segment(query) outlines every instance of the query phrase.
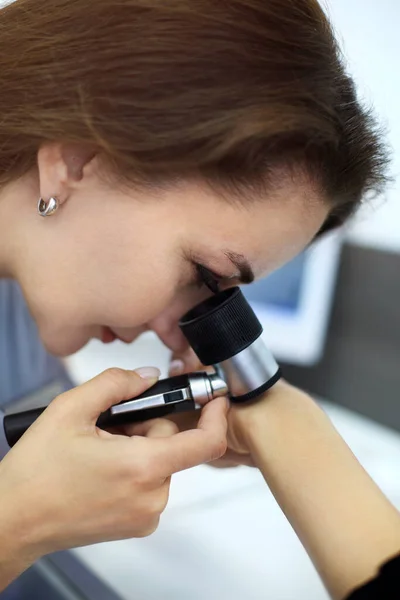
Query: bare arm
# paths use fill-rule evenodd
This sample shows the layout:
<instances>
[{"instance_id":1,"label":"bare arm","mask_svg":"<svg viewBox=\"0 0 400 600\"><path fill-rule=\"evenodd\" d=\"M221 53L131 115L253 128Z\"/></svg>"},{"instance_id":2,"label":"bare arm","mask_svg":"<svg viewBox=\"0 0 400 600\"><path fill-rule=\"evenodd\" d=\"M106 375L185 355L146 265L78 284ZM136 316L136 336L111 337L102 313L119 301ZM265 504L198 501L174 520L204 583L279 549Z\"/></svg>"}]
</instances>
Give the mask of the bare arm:
<instances>
[{"instance_id":1,"label":"bare arm","mask_svg":"<svg viewBox=\"0 0 400 600\"><path fill-rule=\"evenodd\" d=\"M34 563L39 556L34 555L34 551L30 547L30 543L28 539L20 539L17 531L13 530L14 521L16 521L16 517L15 512L4 497L1 500L0 527L0 590L2 590L7 586L24 571Z\"/></svg>"},{"instance_id":2,"label":"bare arm","mask_svg":"<svg viewBox=\"0 0 400 600\"><path fill-rule=\"evenodd\" d=\"M254 463L260 468L275 497L309 554L333 598L341 600L353 590L375 576L381 565L400 552L400 515L385 497L361 466L322 410L305 394L285 384L281 384L268 394L263 402L239 409L233 409L230 419L231 449L240 453L249 451Z\"/></svg>"}]
</instances>

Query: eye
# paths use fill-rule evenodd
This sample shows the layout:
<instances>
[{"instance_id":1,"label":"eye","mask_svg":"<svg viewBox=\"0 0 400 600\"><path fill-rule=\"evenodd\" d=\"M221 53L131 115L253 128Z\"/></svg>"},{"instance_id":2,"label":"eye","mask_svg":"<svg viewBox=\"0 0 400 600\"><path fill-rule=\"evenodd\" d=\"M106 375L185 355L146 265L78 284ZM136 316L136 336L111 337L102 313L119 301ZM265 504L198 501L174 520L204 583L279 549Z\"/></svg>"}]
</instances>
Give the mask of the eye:
<instances>
[{"instance_id":1,"label":"eye","mask_svg":"<svg viewBox=\"0 0 400 600\"><path fill-rule=\"evenodd\" d=\"M200 287L205 285L208 289L214 293L219 293L219 285L223 277L218 275L214 273L210 270L202 265L198 263L193 263L196 271L196 284Z\"/></svg>"}]
</instances>

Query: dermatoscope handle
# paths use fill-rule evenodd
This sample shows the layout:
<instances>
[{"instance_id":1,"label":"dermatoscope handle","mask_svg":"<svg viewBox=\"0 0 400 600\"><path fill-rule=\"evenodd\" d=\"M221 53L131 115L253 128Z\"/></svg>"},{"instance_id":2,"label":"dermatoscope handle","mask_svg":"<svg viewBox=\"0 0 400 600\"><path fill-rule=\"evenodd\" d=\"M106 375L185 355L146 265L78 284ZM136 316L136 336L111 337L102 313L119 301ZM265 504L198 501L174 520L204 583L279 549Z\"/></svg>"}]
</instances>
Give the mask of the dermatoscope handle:
<instances>
[{"instance_id":1,"label":"dermatoscope handle","mask_svg":"<svg viewBox=\"0 0 400 600\"><path fill-rule=\"evenodd\" d=\"M127 405L132 402L136 403L151 397L161 397L168 393L165 405L145 408L138 410L130 410L116 414L112 414L111 409L102 414L97 421L97 426L102 429L109 429L113 427L128 424L132 424L195 409L194 399L183 395L182 390L190 390L188 374L161 380L144 393L130 400L124 402L117 406ZM14 414L9 414L4 417L4 431L9 446L13 447L34 422L40 417L47 407L43 407Z\"/></svg>"}]
</instances>

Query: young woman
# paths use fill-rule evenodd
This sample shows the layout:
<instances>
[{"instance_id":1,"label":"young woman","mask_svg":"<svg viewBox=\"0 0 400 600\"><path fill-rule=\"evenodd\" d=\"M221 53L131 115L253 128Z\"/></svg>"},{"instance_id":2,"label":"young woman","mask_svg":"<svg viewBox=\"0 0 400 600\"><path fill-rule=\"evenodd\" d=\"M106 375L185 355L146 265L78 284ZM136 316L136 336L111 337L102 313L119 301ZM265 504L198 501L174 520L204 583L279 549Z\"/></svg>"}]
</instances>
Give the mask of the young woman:
<instances>
[{"instance_id":1,"label":"young woman","mask_svg":"<svg viewBox=\"0 0 400 600\"><path fill-rule=\"evenodd\" d=\"M368 193L378 191L384 182L385 154L371 118L358 102L351 79L346 75L331 28L316 0L168 0L159 3L152 0L18 0L0 11L0 274L19 285L44 345L51 354L62 356L78 350L95 336L108 343L118 338L128 342L152 328L172 351L182 356L187 349L176 323L185 311L210 293L205 284L217 279L221 287L247 283L278 268L304 248L323 230L343 223ZM126 430L119 435L99 431L95 426L98 415L114 403L140 393L156 379L157 371L148 368L136 374L113 370L59 397L0 464L0 580L3 587L39 556L55 550L103 540L145 535L154 530L168 497L169 479L174 472L223 456L226 446L226 402L217 400L205 408L196 430L178 433L175 424L163 420ZM250 451L308 546L334 595L346 592L396 549L396 517L346 452L319 413L295 410L289 390L279 388L285 401L276 409L278 421L290 416L294 439L300 442L306 432L320 464L294 443L283 466L271 446L261 447L246 435L253 429L252 419L236 430L236 412L230 412L232 449L240 454ZM385 539L379 544L372 528L374 550L359 564L352 561L366 541L357 527L353 536L348 533L351 522L339 496L335 505L344 524L342 538L335 537L333 547L339 556L348 545L349 567L330 565L332 554L325 553L307 512L314 489L295 479L300 456L311 486L323 472L350 485L359 480L367 496L360 500L374 510ZM326 494L313 498L323 513ZM10 343L9 350L17 362L20 347ZM260 403L268 413L278 402ZM281 465L285 483L275 480ZM300 512L290 513L294 502ZM0 317L9 325L7 312Z\"/></svg>"}]
</instances>

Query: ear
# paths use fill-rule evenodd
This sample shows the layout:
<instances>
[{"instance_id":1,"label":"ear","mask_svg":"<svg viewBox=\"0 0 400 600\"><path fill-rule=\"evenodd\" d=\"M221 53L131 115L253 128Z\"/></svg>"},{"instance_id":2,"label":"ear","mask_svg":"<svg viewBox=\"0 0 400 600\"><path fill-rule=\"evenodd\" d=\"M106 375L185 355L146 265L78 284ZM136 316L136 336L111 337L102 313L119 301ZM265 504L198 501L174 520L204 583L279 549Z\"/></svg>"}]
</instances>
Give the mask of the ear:
<instances>
[{"instance_id":1,"label":"ear","mask_svg":"<svg viewBox=\"0 0 400 600\"><path fill-rule=\"evenodd\" d=\"M38 165L40 189L40 196L47 201L50 197L56 197L60 204L63 204L70 196L73 191L83 180L84 176L97 153L93 147L75 144L49 143L45 143L40 148L38 152Z\"/></svg>"}]
</instances>

